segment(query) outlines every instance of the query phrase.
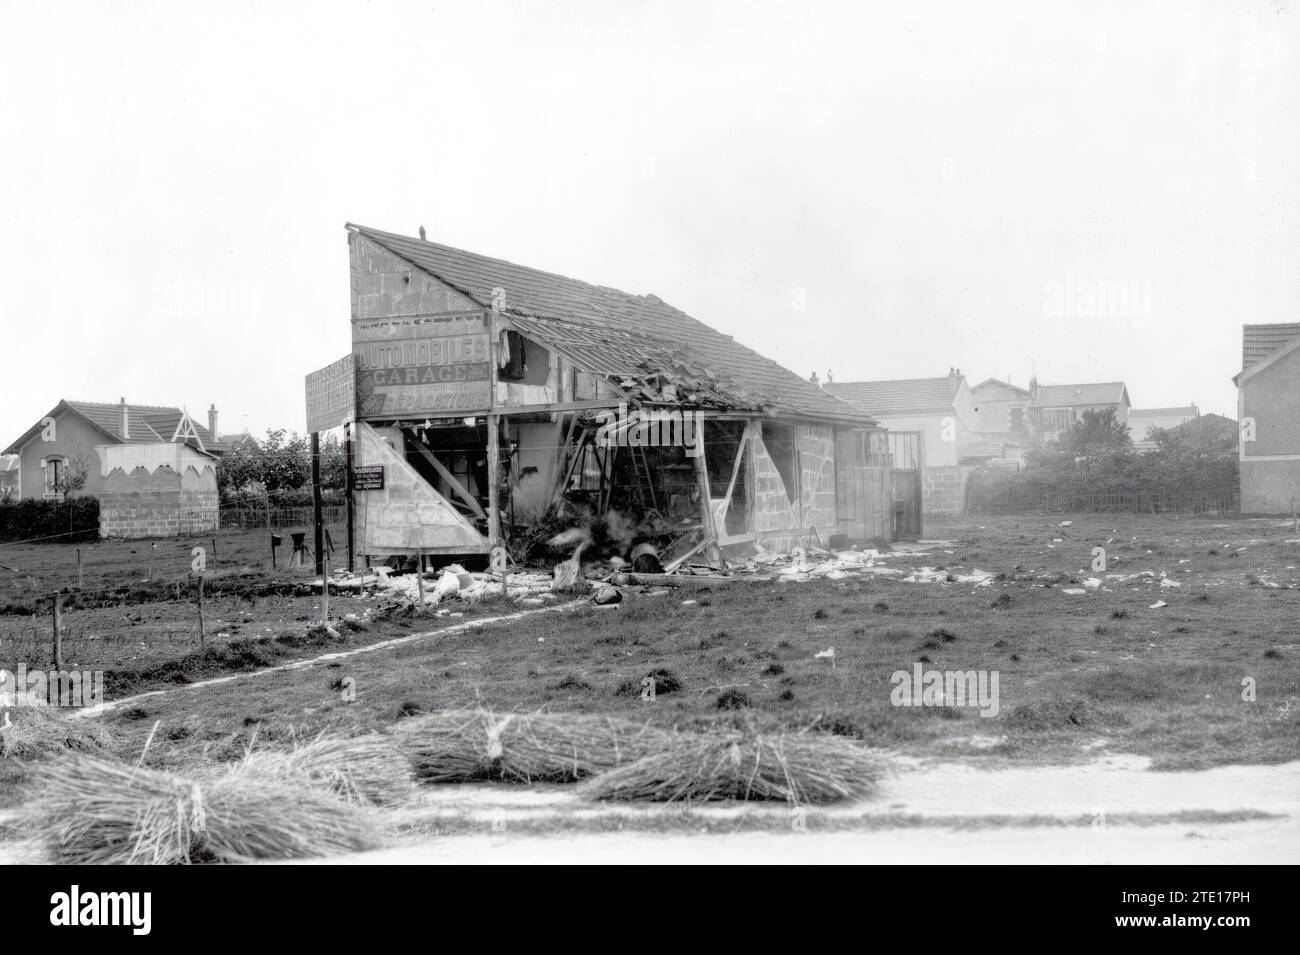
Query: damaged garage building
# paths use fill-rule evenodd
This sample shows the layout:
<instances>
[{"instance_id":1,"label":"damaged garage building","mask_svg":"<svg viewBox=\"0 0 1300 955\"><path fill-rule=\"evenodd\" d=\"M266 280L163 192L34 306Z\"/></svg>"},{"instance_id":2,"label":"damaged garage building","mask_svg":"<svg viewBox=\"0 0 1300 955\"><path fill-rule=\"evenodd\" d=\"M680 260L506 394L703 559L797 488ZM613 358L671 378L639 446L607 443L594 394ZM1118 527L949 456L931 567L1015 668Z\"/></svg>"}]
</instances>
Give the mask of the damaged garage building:
<instances>
[{"instance_id":1,"label":"damaged garage building","mask_svg":"<svg viewBox=\"0 0 1300 955\"><path fill-rule=\"evenodd\" d=\"M896 537L886 434L869 415L651 295L634 295L410 237L349 225L353 354L307 379L310 430L351 423L355 556L369 563L395 556L488 554L499 541L517 561L528 560L559 539L626 557L650 548L662 568L707 567L725 572L728 560L754 551L883 544Z\"/></svg>"}]
</instances>

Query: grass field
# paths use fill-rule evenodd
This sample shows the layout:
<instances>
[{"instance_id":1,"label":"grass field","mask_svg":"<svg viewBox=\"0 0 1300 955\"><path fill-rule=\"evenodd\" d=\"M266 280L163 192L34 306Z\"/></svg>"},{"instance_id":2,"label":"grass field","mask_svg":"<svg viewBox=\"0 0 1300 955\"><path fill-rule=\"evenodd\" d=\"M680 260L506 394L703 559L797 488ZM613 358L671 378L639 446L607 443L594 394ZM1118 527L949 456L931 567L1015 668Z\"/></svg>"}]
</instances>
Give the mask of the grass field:
<instances>
[{"instance_id":1,"label":"grass field","mask_svg":"<svg viewBox=\"0 0 1300 955\"><path fill-rule=\"evenodd\" d=\"M1300 759L1300 569L1300 538L1288 522L1081 515L1065 526L1059 518L978 518L928 530L937 540L885 560L886 573L794 582L777 572L772 579L626 589L624 604L545 613L225 684L152 696L101 717L123 753L137 753L156 721L161 725L147 761L163 765L237 752L254 728L263 741L319 729L384 729L417 712L478 705L505 710L557 709L616 714L679 727L736 721L849 735L912 757L971 758L986 764L1080 762L1105 753L1142 753L1161 768L1186 769L1233 763L1266 763ZM512 611L505 603L456 608L465 618L375 615L373 601L338 599L337 610L366 622L334 639L308 635L316 597L271 595L214 600L213 613L229 625L225 642L206 654L154 648L142 629L139 659L117 659L109 697L351 649L397 635ZM1000 689L999 712L987 718L974 708L894 706L891 675L919 663L927 669L997 671ZM1107 548L1107 573L1090 570L1093 546ZM653 673L658 688L653 702L641 699L641 680ZM102 607L77 613L122 615L122 607ZM125 613L165 613L162 606L142 605ZM1243 680L1254 681L1255 700L1243 700ZM932 568L920 583L907 580L918 568ZM976 570L993 576L981 585Z\"/></svg>"},{"instance_id":2,"label":"grass field","mask_svg":"<svg viewBox=\"0 0 1300 955\"><path fill-rule=\"evenodd\" d=\"M272 568L270 534L267 530L227 528L210 535L144 540L111 540L77 545L54 543L0 543L0 615L49 613L49 598L55 591L65 593L65 605L70 607L155 601L168 595L178 584L192 588L191 567L193 547L204 548L209 573L220 576L257 570L259 579ZM307 579L313 570L310 557L306 568L287 568L292 546L287 530L277 551L276 579ZM329 529L336 547L344 547L345 534L339 526Z\"/></svg>"}]
</instances>

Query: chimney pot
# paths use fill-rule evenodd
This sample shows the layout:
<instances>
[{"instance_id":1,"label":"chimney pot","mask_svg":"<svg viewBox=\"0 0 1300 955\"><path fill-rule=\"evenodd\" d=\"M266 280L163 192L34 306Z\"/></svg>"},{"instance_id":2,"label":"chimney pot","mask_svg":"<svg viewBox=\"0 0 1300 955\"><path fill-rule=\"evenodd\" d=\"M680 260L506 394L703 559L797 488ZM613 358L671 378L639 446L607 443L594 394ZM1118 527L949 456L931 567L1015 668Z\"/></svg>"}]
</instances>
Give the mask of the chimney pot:
<instances>
[{"instance_id":1,"label":"chimney pot","mask_svg":"<svg viewBox=\"0 0 1300 955\"><path fill-rule=\"evenodd\" d=\"M130 435L129 428L129 410L124 397L120 397L121 425L122 434L124 439L129 439Z\"/></svg>"},{"instance_id":2,"label":"chimney pot","mask_svg":"<svg viewBox=\"0 0 1300 955\"><path fill-rule=\"evenodd\" d=\"M422 224L419 228L419 237L422 241L426 240L426 229Z\"/></svg>"},{"instance_id":3,"label":"chimney pot","mask_svg":"<svg viewBox=\"0 0 1300 955\"><path fill-rule=\"evenodd\" d=\"M218 413L215 404L211 404L208 410L208 429L214 442L219 440L218 423Z\"/></svg>"}]
</instances>

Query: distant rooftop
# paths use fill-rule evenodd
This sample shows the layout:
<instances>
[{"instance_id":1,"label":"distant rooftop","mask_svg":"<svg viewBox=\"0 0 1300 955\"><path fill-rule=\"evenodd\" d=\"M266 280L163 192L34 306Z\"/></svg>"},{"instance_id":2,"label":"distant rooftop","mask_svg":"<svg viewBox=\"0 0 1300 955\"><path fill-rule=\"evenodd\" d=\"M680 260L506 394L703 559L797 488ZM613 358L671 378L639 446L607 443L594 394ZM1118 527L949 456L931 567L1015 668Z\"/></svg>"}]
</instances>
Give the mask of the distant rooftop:
<instances>
[{"instance_id":1,"label":"distant rooftop","mask_svg":"<svg viewBox=\"0 0 1300 955\"><path fill-rule=\"evenodd\" d=\"M958 375L946 375L941 377L857 382L834 382L825 385L825 390L874 416L910 413L930 413L951 410L962 378Z\"/></svg>"}]
</instances>

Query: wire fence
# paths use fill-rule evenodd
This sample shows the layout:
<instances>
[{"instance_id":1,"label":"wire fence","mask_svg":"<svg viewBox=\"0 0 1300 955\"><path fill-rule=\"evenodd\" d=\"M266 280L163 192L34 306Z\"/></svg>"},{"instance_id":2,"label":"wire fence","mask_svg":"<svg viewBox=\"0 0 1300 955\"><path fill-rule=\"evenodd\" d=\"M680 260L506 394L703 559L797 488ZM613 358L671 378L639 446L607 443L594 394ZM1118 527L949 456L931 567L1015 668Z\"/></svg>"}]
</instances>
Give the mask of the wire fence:
<instances>
[{"instance_id":1,"label":"wire fence","mask_svg":"<svg viewBox=\"0 0 1300 955\"><path fill-rule=\"evenodd\" d=\"M1198 491L1174 490L1109 492L1053 489L1020 489L1013 496L995 487L990 488L970 487L967 496L967 514L1027 514L1112 513L1231 516L1240 513L1240 499L1238 490Z\"/></svg>"},{"instance_id":2,"label":"wire fence","mask_svg":"<svg viewBox=\"0 0 1300 955\"><path fill-rule=\"evenodd\" d=\"M74 603L85 605L97 596L105 602L121 598L123 602L176 599L171 592L178 587L192 587L197 568L207 575L227 575L246 572L291 579L313 575L315 563L313 527L310 522L286 525L298 529L225 527L213 532L152 539L111 539L73 544L52 540L0 544L0 614L22 612L36 600L43 600L58 591L71 595ZM331 567L346 561L346 528L341 522L324 526L325 559Z\"/></svg>"},{"instance_id":3,"label":"wire fence","mask_svg":"<svg viewBox=\"0 0 1300 955\"><path fill-rule=\"evenodd\" d=\"M268 508L254 504L231 503L221 505L219 520L220 528L237 528L286 529L298 527L314 527L313 508L309 506ZM346 518L346 509L344 505L327 505L321 508L325 525L344 525Z\"/></svg>"}]
</instances>

